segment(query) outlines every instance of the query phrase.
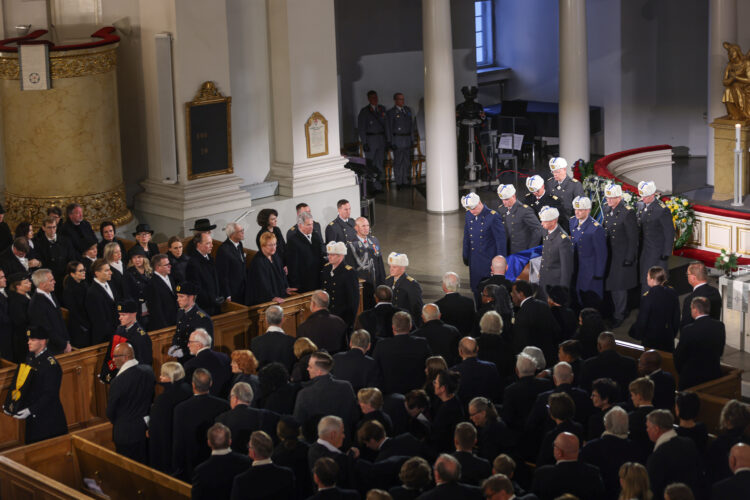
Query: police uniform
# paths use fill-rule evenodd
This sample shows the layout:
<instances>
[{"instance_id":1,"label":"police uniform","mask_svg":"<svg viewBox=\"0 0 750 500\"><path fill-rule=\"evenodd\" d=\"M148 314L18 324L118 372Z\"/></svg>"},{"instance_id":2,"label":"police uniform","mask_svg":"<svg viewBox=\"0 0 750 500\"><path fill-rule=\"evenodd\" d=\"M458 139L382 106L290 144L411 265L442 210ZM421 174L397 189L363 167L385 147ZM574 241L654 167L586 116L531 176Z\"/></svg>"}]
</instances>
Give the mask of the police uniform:
<instances>
[{"instance_id":1,"label":"police uniform","mask_svg":"<svg viewBox=\"0 0 750 500\"><path fill-rule=\"evenodd\" d=\"M355 269L359 278L364 280L363 289L363 309L366 310L374 307L374 299L373 295L376 287L383 284L385 280L385 273L381 245L376 237L368 235L364 240L358 236L355 242L350 242L347 244L348 250L346 259L347 263Z\"/></svg>"},{"instance_id":2,"label":"police uniform","mask_svg":"<svg viewBox=\"0 0 750 500\"><path fill-rule=\"evenodd\" d=\"M581 223L575 216L570 218L571 237L574 251L574 277L577 302L583 307L594 307L598 308L603 297L604 291L604 280L607 262L607 237L603 226L590 216Z\"/></svg>"},{"instance_id":3,"label":"police uniform","mask_svg":"<svg viewBox=\"0 0 750 500\"><path fill-rule=\"evenodd\" d=\"M329 311L343 319L350 328L353 324L359 307L359 289L357 273L353 267L342 262L334 270L331 263L326 263L321 271L321 289L325 290L329 295Z\"/></svg>"},{"instance_id":4,"label":"police uniform","mask_svg":"<svg viewBox=\"0 0 750 500\"><path fill-rule=\"evenodd\" d=\"M568 221L570 210L566 210L563 206L562 200L557 196L545 190L544 194L541 197L537 198L534 193L527 193L524 199L524 203L533 209L538 217L542 207L547 206L556 208L560 214L559 223L567 234L569 228Z\"/></svg>"},{"instance_id":5,"label":"police uniform","mask_svg":"<svg viewBox=\"0 0 750 500\"><path fill-rule=\"evenodd\" d=\"M329 223L325 231L325 243L336 242L341 242L348 243L356 240L357 236L354 219L352 218L345 220L338 216Z\"/></svg>"},{"instance_id":6,"label":"police uniform","mask_svg":"<svg viewBox=\"0 0 750 500\"><path fill-rule=\"evenodd\" d=\"M637 219L641 230L641 249L639 259L639 274L643 290L649 289L646 280L649 267L659 266L668 272L668 257L672 254L675 232L671 212L662 201L656 199L651 203L647 205L641 202L638 203Z\"/></svg>"},{"instance_id":7,"label":"police uniform","mask_svg":"<svg viewBox=\"0 0 750 500\"><path fill-rule=\"evenodd\" d=\"M623 320L627 301L627 290L637 285L637 268L636 264L638 243L638 229L635 211L622 200L614 209L603 203L603 225L607 235L607 242L609 255L607 272L605 282L605 290L611 291L615 308L614 316L616 321Z\"/></svg>"},{"instance_id":8,"label":"police uniform","mask_svg":"<svg viewBox=\"0 0 750 500\"><path fill-rule=\"evenodd\" d=\"M550 178L546 181L546 193L550 193L553 194L559 198L566 213L570 214L572 209L572 202L575 197L583 196L583 188L581 183L577 180L566 176L566 177L562 182L558 182L554 177Z\"/></svg>"},{"instance_id":9,"label":"police uniform","mask_svg":"<svg viewBox=\"0 0 750 500\"><path fill-rule=\"evenodd\" d=\"M213 338L213 323L210 316L199 307L195 305L187 311L180 309L177 314L176 330L172 340L172 346L175 346L182 350L183 356L178 360L183 364L187 361L192 358L188 346L189 337L192 332L199 328L204 328ZM177 293L180 293L180 285L178 285Z\"/></svg>"},{"instance_id":10,"label":"police uniform","mask_svg":"<svg viewBox=\"0 0 750 500\"><path fill-rule=\"evenodd\" d=\"M463 260L470 268L470 283L472 291L478 296L478 285L482 278L490 274L492 258L499 255L507 256L507 245L505 229L501 215L485 206L483 210L475 217L468 209L465 215L465 221L463 241Z\"/></svg>"},{"instance_id":11,"label":"police uniform","mask_svg":"<svg viewBox=\"0 0 750 500\"><path fill-rule=\"evenodd\" d=\"M413 278L404 273L401 277L397 278L391 275L386 278L385 285L390 287L393 293L392 300L393 305L410 313L415 324L420 324L423 304L422 291L420 284Z\"/></svg>"},{"instance_id":12,"label":"police uniform","mask_svg":"<svg viewBox=\"0 0 750 500\"><path fill-rule=\"evenodd\" d=\"M503 220L508 247L507 255L513 254L539 245L545 231L540 222L533 209L517 200L515 204L509 209L502 207L500 208Z\"/></svg>"},{"instance_id":13,"label":"police uniform","mask_svg":"<svg viewBox=\"0 0 750 500\"><path fill-rule=\"evenodd\" d=\"M128 329L124 326L120 325L115 332L109 343L102 366L99 377L104 382L109 384L116 375L118 370L115 366L113 356L115 347L121 343L126 342L130 343L133 348L134 354L134 358L140 363L149 365L153 365L152 343L150 337L144 329L135 321Z\"/></svg>"},{"instance_id":14,"label":"police uniform","mask_svg":"<svg viewBox=\"0 0 750 500\"><path fill-rule=\"evenodd\" d=\"M395 106L387 111L387 128L388 140L393 150L393 168L395 179L397 185L408 185L410 182L410 165L412 145L416 140L415 135L414 118L408 105L401 108Z\"/></svg>"},{"instance_id":15,"label":"police uniform","mask_svg":"<svg viewBox=\"0 0 750 500\"><path fill-rule=\"evenodd\" d=\"M560 285L569 289L574 268L573 259L573 252L571 238L562 229L559 224L550 232L544 236L541 262L539 276L539 289L537 293L537 297L543 300L547 298L546 285Z\"/></svg>"},{"instance_id":16,"label":"police uniform","mask_svg":"<svg viewBox=\"0 0 750 500\"><path fill-rule=\"evenodd\" d=\"M363 148L364 154L366 159L371 161L378 171L378 181L384 179L384 166L387 124L386 126L386 108L379 104L374 107L368 104L360 110L358 117L358 131Z\"/></svg>"}]
</instances>

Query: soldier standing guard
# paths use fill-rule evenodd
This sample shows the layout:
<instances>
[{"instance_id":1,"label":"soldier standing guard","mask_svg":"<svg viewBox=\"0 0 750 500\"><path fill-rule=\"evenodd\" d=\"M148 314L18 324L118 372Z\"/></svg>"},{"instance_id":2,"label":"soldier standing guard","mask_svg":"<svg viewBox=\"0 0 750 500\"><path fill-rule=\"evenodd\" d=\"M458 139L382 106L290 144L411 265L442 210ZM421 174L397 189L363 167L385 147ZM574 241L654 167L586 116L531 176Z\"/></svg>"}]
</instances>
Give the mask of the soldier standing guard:
<instances>
[{"instance_id":1,"label":"soldier standing guard","mask_svg":"<svg viewBox=\"0 0 750 500\"><path fill-rule=\"evenodd\" d=\"M388 144L393 151L393 167L396 184L398 187L409 186L410 182L410 161L411 151L415 144L416 140L416 128L414 124L414 117L409 107L404 105L404 96L401 92L394 94L394 107L387 111L387 123L386 127Z\"/></svg>"},{"instance_id":2,"label":"soldier standing guard","mask_svg":"<svg viewBox=\"0 0 750 500\"><path fill-rule=\"evenodd\" d=\"M517 200L515 187L511 184L502 184L498 187L497 192L506 210L501 212L503 220L508 248L507 256L539 245L544 234L544 230L533 209Z\"/></svg>"},{"instance_id":3,"label":"soldier standing guard","mask_svg":"<svg viewBox=\"0 0 750 500\"><path fill-rule=\"evenodd\" d=\"M338 216L327 225L325 232L325 243L335 242L340 241L346 243L356 240L356 232L354 219L350 218L351 208L349 201L345 199L341 199L337 203Z\"/></svg>"},{"instance_id":4,"label":"soldier standing guard","mask_svg":"<svg viewBox=\"0 0 750 500\"><path fill-rule=\"evenodd\" d=\"M606 270L607 256L606 232L602 226L590 216L592 204L588 197L578 196L571 202L576 216L570 218L571 237L573 242L574 256L574 277L577 303L582 308L591 307L599 309L604 295L604 278Z\"/></svg>"},{"instance_id":5,"label":"soldier standing guard","mask_svg":"<svg viewBox=\"0 0 750 500\"><path fill-rule=\"evenodd\" d=\"M354 224L357 232L357 241L348 243L347 261L357 272L358 277L364 280L363 287L363 310L368 310L375 306L374 293L376 287L383 284L385 280L384 263L383 265L381 246L377 238L370 235L370 224L366 217L359 217Z\"/></svg>"},{"instance_id":6,"label":"soldier standing guard","mask_svg":"<svg viewBox=\"0 0 750 500\"><path fill-rule=\"evenodd\" d=\"M539 214L542 225L547 233L543 239L543 246L539 277L539 289L536 297L544 301L547 296L547 287L558 285L569 289L574 269L572 243L570 237L558 224L560 214L557 208L546 206L541 209Z\"/></svg>"},{"instance_id":7,"label":"soldier standing guard","mask_svg":"<svg viewBox=\"0 0 750 500\"><path fill-rule=\"evenodd\" d=\"M567 171L568 163L565 158L559 157L554 157L549 162L549 168L554 176L546 181L546 190L560 198L563 207L569 214L572 206L573 199L583 195L583 186L578 180L571 178L567 175Z\"/></svg>"},{"instance_id":8,"label":"soldier standing guard","mask_svg":"<svg viewBox=\"0 0 750 500\"><path fill-rule=\"evenodd\" d=\"M421 317L423 304L422 291L420 284L404 271L409 264L408 255L395 252L391 252L388 257L389 270L390 274L385 281L385 285L390 287L393 291L392 302L395 307L405 310L411 314L413 322L417 325L421 325Z\"/></svg>"},{"instance_id":9,"label":"soldier standing guard","mask_svg":"<svg viewBox=\"0 0 750 500\"><path fill-rule=\"evenodd\" d=\"M370 90L367 94L369 104L361 109L358 116L358 131L364 154L366 159L371 161L378 171L378 177L374 186L377 190L382 188L381 182L384 180L384 164L387 126L386 115L386 108L382 105L378 104L378 95L374 90Z\"/></svg>"},{"instance_id":10,"label":"soldier standing guard","mask_svg":"<svg viewBox=\"0 0 750 500\"><path fill-rule=\"evenodd\" d=\"M177 314L176 330L172 340L172 344L168 350L168 355L177 358L182 365L193 357L188 348L189 335L198 328L202 328L206 330L213 339L213 323L210 316L194 303L198 292L198 286L191 282L187 282L176 286L177 303L180 308Z\"/></svg>"},{"instance_id":11,"label":"soldier standing guard","mask_svg":"<svg viewBox=\"0 0 750 500\"><path fill-rule=\"evenodd\" d=\"M115 348L121 343L128 342L132 346L135 357L141 363L153 365L152 343L150 337L136 320L138 308L138 303L131 299L127 299L117 304L117 309L120 325L110 339L99 376L100 380L106 383L110 383L112 379L117 373L118 369L115 364L114 355Z\"/></svg>"},{"instance_id":12,"label":"soldier standing guard","mask_svg":"<svg viewBox=\"0 0 750 500\"><path fill-rule=\"evenodd\" d=\"M623 201L621 185L610 184L605 187L605 194L607 205L602 207L603 219L603 225L606 230L609 256L607 273L605 283L606 290L611 292L614 308L612 328L618 328L624 320L627 304L627 291L637 285L637 268L636 264L638 244L638 231L635 211Z\"/></svg>"},{"instance_id":13,"label":"soldier standing guard","mask_svg":"<svg viewBox=\"0 0 750 500\"><path fill-rule=\"evenodd\" d=\"M524 198L524 202L532 208L538 216L543 207L547 206L556 208L561 217L559 223L566 232L568 231L568 213L570 212L563 207L561 199L552 193L546 191L543 178L538 175L530 176L526 181L526 186L529 192Z\"/></svg>"},{"instance_id":14,"label":"soldier standing guard","mask_svg":"<svg viewBox=\"0 0 750 500\"><path fill-rule=\"evenodd\" d=\"M359 305L359 287L357 273L352 266L343 263L344 259L347 254L347 245L343 242L329 242L326 248L329 262L324 265L320 275L321 279L321 288L329 294L329 308L330 312L342 318L351 329L356 317Z\"/></svg>"},{"instance_id":15,"label":"soldier standing guard","mask_svg":"<svg viewBox=\"0 0 750 500\"><path fill-rule=\"evenodd\" d=\"M673 250L675 231L671 212L662 201L655 198L656 187L654 181L641 181L638 186L639 193L641 200L638 204L637 218L641 231L641 249L639 259L640 277L643 293L650 288L647 283L649 268L657 266L668 272L668 259Z\"/></svg>"},{"instance_id":16,"label":"soldier standing guard","mask_svg":"<svg viewBox=\"0 0 750 500\"><path fill-rule=\"evenodd\" d=\"M463 243L463 258L464 264L470 266L470 284L476 300L480 304L478 286L482 278L487 276L491 267L492 259L498 255L507 256L507 246L505 230L501 217L495 210L491 210L482 203L479 196L472 192L461 198L462 205L466 210Z\"/></svg>"}]
</instances>

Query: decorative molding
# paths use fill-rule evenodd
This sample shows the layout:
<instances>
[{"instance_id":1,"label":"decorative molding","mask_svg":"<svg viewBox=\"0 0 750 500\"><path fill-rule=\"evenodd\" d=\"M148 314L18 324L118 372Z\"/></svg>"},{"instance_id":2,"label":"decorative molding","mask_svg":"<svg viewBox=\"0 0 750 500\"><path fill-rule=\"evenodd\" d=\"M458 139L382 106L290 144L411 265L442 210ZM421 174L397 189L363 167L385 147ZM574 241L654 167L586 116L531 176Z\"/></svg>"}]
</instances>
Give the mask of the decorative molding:
<instances>
[{"instance_id":1,"label":"decorative molding","mask_svg":"<svg viewBox=\"0 0 750 500\"><path fill-rule=\"evenodd\" d=\"M107 46L106 50L97 52L83 51L71 51L75 53L50 53L50 70L52 79L58 79L103 74L115 70L117 65L117 44ZM2 54L0 58L0 79L9 80L19 80L19 63L17 54L7 55Z\"/></svg>"}]
</instances>

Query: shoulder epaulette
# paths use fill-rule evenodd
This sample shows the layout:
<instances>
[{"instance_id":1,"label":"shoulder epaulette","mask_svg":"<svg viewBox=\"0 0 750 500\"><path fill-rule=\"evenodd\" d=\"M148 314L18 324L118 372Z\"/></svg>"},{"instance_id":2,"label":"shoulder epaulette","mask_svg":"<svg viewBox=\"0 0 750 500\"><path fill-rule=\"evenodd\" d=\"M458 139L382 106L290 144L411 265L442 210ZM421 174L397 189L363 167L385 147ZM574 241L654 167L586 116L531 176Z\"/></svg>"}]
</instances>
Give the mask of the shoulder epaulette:
<instances>
[{"instance_id":1,"label":"shoulder epaulette","mask_svg":"<svg viewBox=\"0 0 750 500\"><path fill-rule=\"evenodd\" d=\"M647 296L649 292L650 291L647 291L643 293L643 296Z\"/></svg>"},{"instance_id":2,"label":"shoulder epaulette","mask_svg":"<svg viewBox=\"0 0 750 500\"><path fill-rule=\"evenodd\" d=\"M626 205L625 208L628 210L633 210L633 209L630 205Z\"/></svg>"},{"instance_id":3,"label":"shoulder epaulette","mask_svg":"<svg viewBox=\"0 0 750 500\"><path fill-rule=\"evenodd\" d=\"M492 209L490 213L492 214L496 214L497 212L493 210Z\"/></svg>"},{"instance_id":4,"label":"shoulder epaulette","mask_svg":"<svg viewBox=\"0 0 750 500\"><path fill-rule=\"evenodd\" d=\"M296 230L296 225L293 225L289 230L289 231L293 231Z\"/></svg>"},{"instance_id":5,"label":"shoulder epaulette","mask_svg":"<svg viewBox=\"0 0 750 500\"><path fill-rule=\"evenodd\" d=\"M50 356L47 358L51 366L56 364L54 357Z\"/></svg>"},{"instance_id":6,"label":"shoulder epaulette","mask_svg":"<svg viewBox=\"0 0 750 500\"><path fill-rule=\"evenodd\" d=\"M559 199L556 195L552 195L552 197L554 200L558 200Z\"/></svg>"},{"instance_id":7,"label":"shoulder epaulette","mask_svg":"<svg viewBox=\"0 0 750 500\"><path fill-rule=\"evenodd\" d=\"M662 208L666 208L666 206L661 200L658 202L660 207Z\"/></svg>"},{"instance_id":8,"label":"shoulder epaulette","mask_svg":"<svg viewBox=\"0 0 750 500\"><path fill-rule=\"evenodd\" d=\"M523 204L524 209L525 208L529 208L530 207L526 204Z\"/></svg>"},{"instance_id":9,"label":"shoulder epaulette","mask_svg":"<svg viewBox=\"0 0 750 500\"><path fill-rule=\"evenodd\" d=\"M561 233L561 238L563 239L568 238L568 235L566 233L562 232Z\"/></svg>"},{"instance_id":10,"label":"shoulder epaulette","mask_svg":"<svg viewBox=\"0 0 750 500\"><path fill-rule=\"evenodd\" d=\"M571 181L574 182L578 183L580 181L576 180L578 179L572 178Z\"/></svg>"},{"instance_id":11,"label":"shoulder epaulette","mask_svg":"<svg viewBox=\"0 0 750 500\"><path fill-rule=\"evenodd\" d=\"M597 227L601 225L596 221L593 222L594 226L598 226Z\"/></svg>"},{"instance_id":12,"label":"shoulder epaulette","mask_svg":"<svg viewBox=\"0 0 750 500\"><path fill-rule=\"evenodd\" d=\"M410 281L415 281L414 278L410 277L412 276L407 276L407 280Z\"/></svg>"},{"instance_id":13,"label":"shoulder epaulette","mask_svg":"<svg viewBox=\"0 0 750 500\"><path fill-rule=\"evenodd\" d=\"M353 269L352 266L348 265L345 265L345 269L347 270L351 270Z\"/></svg>"},{"instance_id":14,"label":"shoulder epaulette","mask_svg":"<svg viewBox=\"0 0 750 500\"><path fill-rule=\"evenodd\" d=\"M141 336L147 335L146 331L141 328L139 328L138 331L139 332Z\"/></svg>"},{"instance_id":15,"label":"shoulder epaulette","mask_svg":"<svg viewBox=\"0 0 750 500\"><path fill-rule=\"evenodd\" d=\"M334 225L334 221L332 221L327 225L332 226Z\"/></svg>"},{"instance_id":16,"label":"shoulder epaulette","mask_svg":"<svg viewBox=\"0 0 750 500\"><path fill-rule=\"evenodd\" d=\"M324 263L324 267L332 266L331 265L331 263L329 262L325 264Z\"/></svg>"},{"instance_id":17,"label":"shoulder epaulette","mask_svg":"<svg viewBox=\"0 0 750 500\"><path fill-rule=\"evenodd\" d=\"M206 317L206 314L202 311L197 311L197 315L202 318Z\"/></svg>"}]
</instances>

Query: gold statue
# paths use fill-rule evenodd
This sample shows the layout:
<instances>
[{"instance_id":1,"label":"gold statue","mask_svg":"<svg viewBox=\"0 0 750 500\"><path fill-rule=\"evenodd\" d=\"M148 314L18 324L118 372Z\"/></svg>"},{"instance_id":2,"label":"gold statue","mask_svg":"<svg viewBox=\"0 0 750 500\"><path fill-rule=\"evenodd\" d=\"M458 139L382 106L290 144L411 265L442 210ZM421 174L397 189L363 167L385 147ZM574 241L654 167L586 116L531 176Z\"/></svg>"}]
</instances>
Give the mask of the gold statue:
<instances>
[{"instance_id":1,"label":"gold statue","mask_svg":"<svg viewBox=\"0 0 750 500\"><path fill-rule=\"evenodd\" d=\"M745 56L739 46L740 45L724 42L723 46L728 52L729 61L726 67L723 78L723 85L726 86L722 99L726 106L729 117L734 120L743 120L750 119L750 52Z\"/></svg>"}]
</instances>

